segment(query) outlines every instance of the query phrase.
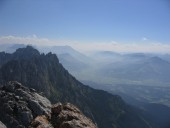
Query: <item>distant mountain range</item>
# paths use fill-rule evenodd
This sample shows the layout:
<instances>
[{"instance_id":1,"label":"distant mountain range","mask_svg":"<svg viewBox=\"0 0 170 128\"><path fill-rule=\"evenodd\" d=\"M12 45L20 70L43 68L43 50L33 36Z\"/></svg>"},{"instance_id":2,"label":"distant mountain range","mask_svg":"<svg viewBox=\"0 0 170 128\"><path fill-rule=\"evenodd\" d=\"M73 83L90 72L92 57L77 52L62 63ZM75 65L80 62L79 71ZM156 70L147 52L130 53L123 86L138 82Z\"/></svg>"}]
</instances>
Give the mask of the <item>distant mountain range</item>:
<instances>
[{"instance_id":1,"label":"distant mountain range","mask_svg":"<svg viewBox=\"0 0 170 128\"><path fill-rule=\"evenodd\" d=\"M23 83L27 86L41 91L53 102L61 101L62 102L70 102L80 107L83 112L95 122L97 123L99 128L107 127L108 128L125 128L129 127L142 128L149 128L152 123L148 122L137 113L133 110L133 108L127 105L120 97L116 95L112 95L104 91L100 90L96 90L84 85L81 83L68 73L59 62L59 61L56 55L51 53L45 54L40 54L37 50L30 46L25 47L27 48L21 48L17 49L17 51L12 54L2 53L0 54L0 58L5 57L5 62L3 62L4 59L1 60L0 77L0 83L3 84L7 82L12 80L16 80Z\"/></svg>"},{"instance_id":2,"label":"distant mountain range","mask_svg":"<svg viewBox=\"0 0 170 128\"><path fill-rule=\"evenodd\" d=\"M8 53L12 53L16 51L16 49L25 47L27 45L21 44L0 44L0 51L3 51Z\"/></svg>"},{"instance_id":3,"label":"distant mountain range","mask_svg":"<svg viewBox=\"0 0 170 128\"><path fill-rule=\"evenodd\" d=\"M132 53L122 54L110 51L101 51L95 52L92 54L88 54L88 56L84 55L81 53L75 50L69 46L36 46L36 48L40 50L41 53L45 53L52 52L56 54L57 54L60 63L74 76L79 80L82 81L90 81L101 84L130 84L160 86L169 86L169 84L170 80L168 76L170 75L170 55L168 54L156 54L136 53ZM9 45L2 45L2 50L3 48L5 52L10 51L10 53L15 50L19 47L23 47L25 45L19 44L12 45L7 44ZM3 47L6 46L6 48Z\"/></svg>"},{"instance_id":4,"label":"distant mountain range","mask_svg":"<svg viewBox=\"0 0 170 128\"><path fill-rule=\"evenodd\" d=\"M170 55L168 54L163 55L159 54L132 53L130 54L120 54L115 52L109 51L99 51L87 56L73 49L72 47L68 46L34 46L42 53L46 53L51 52L57 54L60 63L73 75L81 81L85 81L85 80L89 81L97 82L101 83L103 81L98 81L99 78L104 78L103 84L132 84L157 85L169 85L170 79L169 80L170 72ZM26 45L20 44L5 44L1 45L1 51L4 51L10 53L14 52L17 48L21 48L25 46Z\"/></svg>"},{"instance_id":5,"label":"distant mountain range","mask_svg":"<svg viewBox=\"0 0 170 128\"><path fill-rule=\"evenodd\" d=\"M153 113L149 107L151 105L155 112L161 108L170 109L167 107L162 107L161 104L170 106L170 97L169 93L170 88L169 86L170 66L169 55L136 53L128 54L123 54L107 51L102 51L96 52L88 56L83 55L72 48L67 46L59 46L53 47L47 47L47 49L38 48L42 52L47 52L53 49L52 52L57 53L58 59L53 53L42 54L30 46L25 49L19 49L12 54L10 54L3 52L0 53L0 70L1 84L14 79L26 85L37 89L43 92L53 101L71 102L79 106L87 116L96 121L100 127L104 127L108 126L108 128L115 126L122 128L126 127L122 124L122 117L115 120L115 115L109 115L117 108L116 114L118 109L120 107L122 111L128 111L126 117L129 113L133 113L129 119L133 120L132 118L139 114L136 119L141 121L141 116L147 123L142 127L148 127L148 123L154 128L167 128L169 115L166 119L159 121L159 114L153 118ZM103 91L97 91L82 84L69 74L68 71L84 83L96 88L105 90L113 94L121 95L125 101L138 108L131 108L121 100L111 100L110 95ZM123 106L114 107L106 107L102 108L104 99L109 99L104 104L108 106L112 102L118 101ZM99 116L109 114L106 118L103 122ZM126 122L123 116L123 122L129 126L133 125ZM101 107L96 109L96 104ZM163 112L169 114L169 110ZM68 70L65 70L62 66L63 65ZM149 103L159 103L154 105ZM10 48L16 48L20 45ZM141 108L145 109L146 111L141 110ZM105 109L109 109L106 113ZM162 113L160 117L164 117ZM113 126L110 126L112 121ZM94 97L91 99L88 97ZM150 113L149 115L145 113ZM99 100L95 100L99 98Z\"/></svg>"},{"instance_id":6,"label":"distant mountain range","mask_svg":"<svg viewBox=\"0 0 170 128\"><path fill-rule=\"evenodd\" d=\"M37 46L37 49L42 52L44 53L48 53L51 52L56 54L57 55L61 55L66 54L71 56L72 57L73 57L78 60L84 62L88 61L89 59L87 56L75 50L71 47L66 45L67 46L43 46L45 47L41 46Z\"/></svg>"},{"instance_id":7,"label":"distant mountain range","mask_svg":"<svg viewBox=\"0 0 170 128\"><path fill-rule=\"evenodd\" d=\"M170 64L169 62L162 59L158 57L151 57L149 58L140 60L129 64L125 62L121 62L116 64L115 63L109 64L104 67L99 71L101 71L100 74L106 74L106 76L116 78L126 79L129 80L143 82L148 81L148 83L150 82L157 83L161 82L168 83L170 82L169 75L170 77Z\"/></svg>"}]
</instances>

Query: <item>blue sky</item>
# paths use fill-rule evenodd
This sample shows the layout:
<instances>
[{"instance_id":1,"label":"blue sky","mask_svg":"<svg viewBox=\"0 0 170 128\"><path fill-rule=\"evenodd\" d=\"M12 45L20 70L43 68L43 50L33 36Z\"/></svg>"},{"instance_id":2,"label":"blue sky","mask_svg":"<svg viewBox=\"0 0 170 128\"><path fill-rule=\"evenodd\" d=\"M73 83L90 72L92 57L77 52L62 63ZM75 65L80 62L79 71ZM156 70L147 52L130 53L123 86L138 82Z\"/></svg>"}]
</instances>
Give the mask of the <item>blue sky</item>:
<instances>
[{"instance_id":1,"label":"blue sky","mask_svg":"<svg viewBox=\"0 0 170 128\"><path fill-rule=\"evenodd\" d=\"M113 41L116 42L129 43L133 42L138 43L142 43L142 41L147 41L158 42L164 44L170 44L170 4L169 0L0 0L0 36L8 36L10 35L18 37L26 37L31 35L35 35L40 38L45 38L53 40L72 40L82 42L109 42Z\"/></svg>"}]
</instances>

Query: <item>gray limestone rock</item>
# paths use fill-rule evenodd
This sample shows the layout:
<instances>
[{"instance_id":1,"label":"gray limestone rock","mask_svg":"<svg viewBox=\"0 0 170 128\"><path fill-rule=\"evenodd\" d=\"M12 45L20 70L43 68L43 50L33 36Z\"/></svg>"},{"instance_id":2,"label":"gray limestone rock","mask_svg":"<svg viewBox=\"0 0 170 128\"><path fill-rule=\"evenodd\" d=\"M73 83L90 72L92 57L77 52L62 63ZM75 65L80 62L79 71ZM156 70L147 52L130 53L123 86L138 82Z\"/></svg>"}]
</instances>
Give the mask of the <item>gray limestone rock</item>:
<instances>
[{"instance_id":1,"label":"gray limestone rock","mask_svg":"<svg viewBox=\"0 0 170 128\"><path fill-rule=\"evenodd\" d=\"M45 97L41 96L36 90L27 88L23 86L19 83L15 81L13 81L0 88L0 120L3 122L0 122L0 128L53 128L96 128L96 126L90 119L83 115L81 111L76 107L73 105L69 103L64 104L60 103L55 104L51 105L50 101Z\"/></svg>"},{"instance_id":2,"label":"gray limestone rock","mask_svg":"<svg viewBox=\"0 0 170 128\"><path fill-rule=\"evenodd\" d=\"M46 98L40 95L39 93L32 89L30 91L30 89L25 87L19 83L15 81L12 81L1 87L0 90L0 111L1 115L0 116L0 120L2 120L4 124L8 124L5 126L14 128L23 127L27 127L32 121L36 116L41 115L47 115L51 113L51 105L50 101Z\"/></svg>"},{"instance_id":3,"label":"gray limestone rock","mask_svg":"<svg viewBox=\"0 0 170 128\"><path fill-rule=\"evenodd\" d=\"M0 128L7 128L4 124L0 121Z\"/></svg>"}]
</instances>

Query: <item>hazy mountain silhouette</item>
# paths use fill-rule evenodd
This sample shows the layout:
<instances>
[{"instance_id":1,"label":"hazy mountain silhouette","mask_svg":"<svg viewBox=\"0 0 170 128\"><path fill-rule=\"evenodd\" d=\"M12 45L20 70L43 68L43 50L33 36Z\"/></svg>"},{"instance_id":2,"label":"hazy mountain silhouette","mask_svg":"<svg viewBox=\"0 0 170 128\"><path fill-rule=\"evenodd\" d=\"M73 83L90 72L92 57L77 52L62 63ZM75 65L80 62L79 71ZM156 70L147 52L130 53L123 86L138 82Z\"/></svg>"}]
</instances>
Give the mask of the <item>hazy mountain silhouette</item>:
<instances>
[{"instance_id":1,"label":"hazy mountain silhouette","mask_svg":"<svg viewBox=\"0 0 170 128\"><path fill-rule=\"evenodd\" d=\"M60 63L56 55L51 53L45 54L40 54L37 50L30 46L25 47L27 48L22 48L18 49L15 53L11 54L7 54L8 58L6 62L2 63L0 70L0 82L5 83L11 80L16 80L23 83L25 85L36 89L43 92L46 96L50 98L53 103L58 101L65 102L69 102L73 103L81 108L81 109L87 116L92 118L97 123L99 128L107 127L108 128L114 128L112 127L123 128L131 127L140 128L150 128L149 123L136 113L134 112L132 108L125 103L120 97L116 95L112 95L104 91L100 90L96 90L84 85L78 81L72 76L63 67Z\"/></svg>"}]
</instances>

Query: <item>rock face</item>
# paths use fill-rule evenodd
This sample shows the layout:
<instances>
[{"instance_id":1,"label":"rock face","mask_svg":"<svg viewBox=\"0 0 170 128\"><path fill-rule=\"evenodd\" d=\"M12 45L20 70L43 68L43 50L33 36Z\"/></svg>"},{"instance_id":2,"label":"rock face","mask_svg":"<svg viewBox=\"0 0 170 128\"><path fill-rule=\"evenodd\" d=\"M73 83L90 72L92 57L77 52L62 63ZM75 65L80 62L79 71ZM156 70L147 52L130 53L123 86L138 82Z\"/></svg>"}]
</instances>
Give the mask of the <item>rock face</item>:
<instances>
[{"instance_id":1,"label":"rock face","mask_svg":"<svg viewBox=\"0 0 170 128\"><path fill-rule=\"evenodd\" d=\"M0 128L6 128L6 127L0 120Z\"/></svg>"},{"instance_id":2,"label":"rock face","mask_svg":"<svg viewBox=\"0 0 170 128\"><path fill-rule=\"evenodd\" d=\"M45 97L41 95L33 89L30 89L23 86L19 83L15 81L13 81L0 88L0 119L3 123L0 122L0 128L6 128L6 126L9 128L62 128L77 128L75 127L84 128L95 128L95 126L90 119L86 118L80 111L80 110L73 105L72 105L68 103L63 105L60 103L53 105L51 105L50 101Z\"/></svg>"},{"instance_id":3,"label":"rock face","mask_svg":"<svg viewBox=\"0 0 170 128\"><path fill-rule=\"evenodd\" d=\"M7 124L7 127L14 127L12 128L18 127L22 127L27 126L30 124L34 117L45 114L46 115L50 114L51 110L51 105L50 101L46 98L38 94L34 89L30 89L23 86L19 83L14 81L15 82L10 82L6 85L0 88L0 104L1 104L0 108L1 114L0 119L3 123Z\"/></svg>"},{"instance_id":4,"label":"rock face","mask_svg":"<svg viewBox=\"0 0 170 128\"><path fill-rule=\"evenodd\" d=\"M52 112L51 119L52 119L51 121L54 127L57 128L96 128L96 125L93 124L91 120L84 116L82 113L78 108L71 104L69 103L65 103L67 104L56 104L52 106Z\"/></svg>"},{"instance_id":5,"label":"rock face","mask_svg":"<svg viewBox=\"0 0 170 128\"><path fill-rule=\"evenodd\" d=\"M37 116L32 122L30 127L37 128L54 128L52 125L49 121L49 120L46 116L42 115L41 116Z\"/></svg>"}]
</instances>

